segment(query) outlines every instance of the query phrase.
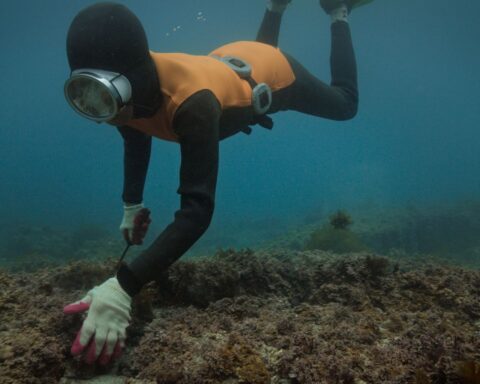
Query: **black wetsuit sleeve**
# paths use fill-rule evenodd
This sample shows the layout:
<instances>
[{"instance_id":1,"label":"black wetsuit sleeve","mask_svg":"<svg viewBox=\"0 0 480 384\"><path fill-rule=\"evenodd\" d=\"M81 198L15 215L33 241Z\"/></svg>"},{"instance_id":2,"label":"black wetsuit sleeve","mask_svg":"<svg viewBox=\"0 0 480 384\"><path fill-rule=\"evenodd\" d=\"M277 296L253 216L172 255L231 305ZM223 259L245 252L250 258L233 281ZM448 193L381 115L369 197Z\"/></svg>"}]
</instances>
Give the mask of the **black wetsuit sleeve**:
<instances>
[{"instance_id":1,"label":"black wetsuit sleeve","mask_svg":"<svg viewBox=\"0 0 480 384\"><path fill-rule=\"evenodd\" d=\"M124 142L124 182L122 198L125 203L132 204L137 204L143 202L143 192L150 158L151 148L151 137L141 132L127 126L117 127L123 138Z\"/></svg>"},{"instance_id":2,"label":"black wetsuit sleeve","mask_svg":"<svg viewBox=\"0 0 480 384\"><path fill-rule=\"evenodd\" d=\"M181 195L180 208L175 214L174 221L169 225L165 229L150 246L135 259L129 267L124 266L123 271L117 275L122 286L132 295L137 293L143 285L159 277L167 268L184 254L201 236L209 226L214 210L215 194L218 168L219 146L219 122L221 114L221 108L215 96L209 91L201 91L187 99L178 110L174 119L174 130L178 134L181 152L180 185L177 192Z\"/></svg>"}]
</instances>

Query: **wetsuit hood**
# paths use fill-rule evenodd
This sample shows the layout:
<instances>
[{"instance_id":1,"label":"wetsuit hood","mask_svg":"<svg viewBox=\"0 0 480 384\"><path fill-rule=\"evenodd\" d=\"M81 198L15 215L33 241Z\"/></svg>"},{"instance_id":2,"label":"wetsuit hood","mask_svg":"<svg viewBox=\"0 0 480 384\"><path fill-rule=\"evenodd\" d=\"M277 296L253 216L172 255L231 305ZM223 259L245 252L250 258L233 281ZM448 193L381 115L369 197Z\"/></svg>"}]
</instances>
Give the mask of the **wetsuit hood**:
<instances>
[{"instance_id":1,"label":"wetsuit hood","mask_svg":"<svg viewBox=\"0 0 480 384\"><path fill-rule=\"evenodd\" d=\"M88 7L79 12L73 20L70 26L67 37L67 55L71 70L90 68L106 70L123 74L131 83L135 117L149 117L158 109L161 103L161 94L158 77L155 66L150 55L146 34L140 20L127 8L123 5L111 2L103 2Z\"/></svg>"}]
</instances>

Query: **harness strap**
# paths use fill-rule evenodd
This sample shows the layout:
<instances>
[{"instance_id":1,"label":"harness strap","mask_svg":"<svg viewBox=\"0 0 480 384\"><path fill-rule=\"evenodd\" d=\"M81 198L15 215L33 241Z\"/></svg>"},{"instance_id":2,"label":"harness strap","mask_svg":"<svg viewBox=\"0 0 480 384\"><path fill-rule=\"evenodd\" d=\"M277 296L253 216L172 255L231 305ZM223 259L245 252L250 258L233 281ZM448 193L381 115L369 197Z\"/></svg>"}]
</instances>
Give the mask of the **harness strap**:
<instances>
[{"instance_id":1,"label":"harness strap","mask_svg":"<svg viewBox=\"0 0 480 384\"><path fill-rule=\"evenodd\" d=\"M210 56L222 62L228 66L242 79L247 81L252 89L252 106L256 115L265 115L268 111L272 103L272 91L269 85L265 83L258 83L251 77L252 70L251 66L245 61L243 59L232 56L228 56L220 57L216 55L212 55Z\"/></svg>"},{"instance_id":2,"label":"harness strap","mask_svg":"<svg viewBox=\"0 0 480 384\"><path fill-rule=\"evenodd\" d=\"M242 59L231 56L220 57L216 55L212 55L210 56L224 63L228 66L242 79L248 82L252 90L252 107L255 114L252 120L251 124L257 124L267 129L272 129L274 124L273 120L268 116L266 114L272 103L272 92L270 87L265 83L257 83L251 75L252 69L250 65ZM241 129L241 131L248 135L252 132L252 127L246 126Z\"/></svg>"}]
</instances>

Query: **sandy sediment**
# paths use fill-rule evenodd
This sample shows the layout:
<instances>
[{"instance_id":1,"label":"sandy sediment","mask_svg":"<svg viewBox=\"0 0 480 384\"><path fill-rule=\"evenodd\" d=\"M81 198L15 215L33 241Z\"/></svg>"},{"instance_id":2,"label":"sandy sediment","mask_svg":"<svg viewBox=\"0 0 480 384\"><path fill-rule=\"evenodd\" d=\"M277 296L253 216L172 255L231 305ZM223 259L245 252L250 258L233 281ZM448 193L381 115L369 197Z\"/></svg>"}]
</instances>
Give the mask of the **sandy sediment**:
<instances>
[{"instance_id":1,"label":"sandy sediment","mask_svg":"<svg viewBox=\"0 0 480 384\"><path fill-rule=\"evenodd\" d=\"M155 283L151 283L134 302L132 323L128 330L127 350L117 363L106 367L90 367L69 355L69 348L82 320L81 315L65 316L62 311L63 306L82 297L93 286L102 282L112 274L113 262L98 264L80 262L61 267L24 274L0 273L0 383L230 383L353 383L480 383L480 271L429 264L406 264L389 258L368 254L335 255L320 251L302 252L259 252L247 251L222 251L212 257L179 262Z\"/></svg>"}]
</instances>

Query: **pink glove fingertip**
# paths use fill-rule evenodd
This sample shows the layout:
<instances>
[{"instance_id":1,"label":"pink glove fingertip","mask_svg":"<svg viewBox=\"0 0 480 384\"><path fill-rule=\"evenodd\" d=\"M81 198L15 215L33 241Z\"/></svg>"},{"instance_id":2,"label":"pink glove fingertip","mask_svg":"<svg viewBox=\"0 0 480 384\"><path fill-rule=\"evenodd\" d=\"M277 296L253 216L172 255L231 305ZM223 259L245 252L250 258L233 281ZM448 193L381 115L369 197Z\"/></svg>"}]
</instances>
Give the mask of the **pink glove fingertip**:
<instances>
[{"instance_id":1,"label":"pink glove fingertip","mask_svg":"<svg viewBox=\"0 0 480 384\"><path fill-rule=\"evenodd\" d=\"M109 355L107 352L107 346L106 343L100 355L98 360L100 365L107 365L110 361L112 357L112 355Z\"/></svg>"},{"instance_id":2,"label":"pink glove fingertip","mask_svg":"<svg viewBox=\"0 0 480 384\"><path fill-rule=\"evenodd\" d=\"M71 314L80 313L85 311L89 309L90 305L89 303L83 302L78 303L69 304L63 308L63 313L68 315Z\"/></svg>"},{"instance_id":3,"label":"pink glove fingertip","mask_svg":"<svg viewBox=\"0 0 480 384\"><path fill-rule=\"evenodd\" d=\"M119 358L122 354L122 346L120 341L119 340L115 346L112 356L112 358L113 360Z\"/></svg>"},{"instance_id":4,"label":"pink glove fingertip","mask_svg":"<svg viewBox=\"0 0 480 384\"><path fill-rule=\"evenodd\" d=\"M85 346L80 343L81 332L81 328L77 333L76 337L73 344L72 345L71 350L71 354L74 356L78 355L84 350Z\"/></svg>"},{"instance_id":5,"label":"pink glove fingertip","mask_svg":"<svg viewBox=\"0 0 480 384\"><path fill-rule=\"evenodd\" d=\"M85 362L88 364L94 364L95 361L97 357L96 356L96 344L94 339L91 339L93 340L89 343L87 351L85 357Z\"/></svg>"}]
</instances>

